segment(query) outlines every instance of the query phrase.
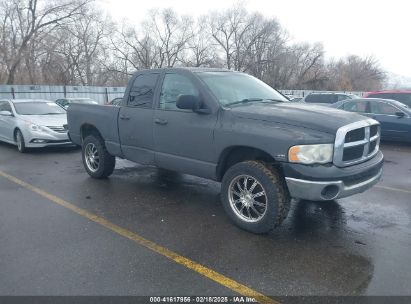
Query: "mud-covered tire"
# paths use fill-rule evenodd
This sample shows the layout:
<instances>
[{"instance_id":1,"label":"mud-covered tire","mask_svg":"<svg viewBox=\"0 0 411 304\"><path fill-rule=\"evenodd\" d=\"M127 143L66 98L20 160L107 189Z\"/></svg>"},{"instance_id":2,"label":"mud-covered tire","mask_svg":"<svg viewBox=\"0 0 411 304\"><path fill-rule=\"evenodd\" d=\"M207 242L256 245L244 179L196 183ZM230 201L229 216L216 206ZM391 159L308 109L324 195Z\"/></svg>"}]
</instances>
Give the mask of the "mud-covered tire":
<instances>
[{"instance_id":1,"label":"mud-covered tire","mask_svg":"<svg viewBox=\"0 0 411 304\"><path fill-rule=\"evenodd\" d=\"M16 140L17 150L21 153L25 153L27 150L24 137L22 133L18 128L15 133L15 142Z\"/></svg>"},{"instance_id":2,"label":"mud-covered tire","mask_svg":"<svg viewBox=\"0 0 411 304\"><path fill-rule=\"evenodd\" d=\"M82 156L83 164L87 172L91 177L99 179L107 178L109 176L113 173L115 166L115 157L109 154L105 146L104 141L99 135L95 134L91 134L86 137L83 142L82 147ZM93 151L94 158L90 156Z\"/></svg>"},{"instance_id":3,"label":"mud-covered tire","mask_svg":"<svg viewBox=\"0 0 411 304\"><path fill-rule=\"evenodd\" d=\"M290 206L290 196L283 177L277 169L269 164L258 161L245 161L234 165L228 169L223 178L221 190L221 198L224 209L232 221L238 226L243 229L251 232L260 234L269 232L276 227L287 217ZM264 204L262 199L257 201L258 205L253 205L256 212L252 211L251 202L256 202L257 195L263 196L266 201L266 208L262 209ZM250 193L250 190L256 181L257 185ZM240 186L248 191L242 191ZM244 179L246 181L244 187ZM261 195L264 191L265 195ZM255 214L255 219L252 218Z\"/></svg>"}]
</instances>

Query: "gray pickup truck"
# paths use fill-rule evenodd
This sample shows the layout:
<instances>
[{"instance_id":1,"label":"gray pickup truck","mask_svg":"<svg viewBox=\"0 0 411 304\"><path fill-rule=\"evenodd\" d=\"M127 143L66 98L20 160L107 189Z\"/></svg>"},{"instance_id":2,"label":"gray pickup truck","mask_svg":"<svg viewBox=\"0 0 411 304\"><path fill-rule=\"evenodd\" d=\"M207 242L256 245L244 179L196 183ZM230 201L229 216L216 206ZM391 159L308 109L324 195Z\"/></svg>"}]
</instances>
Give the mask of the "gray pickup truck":
<instances>
[{"instance_id":1,"label":"gray pickup truck","mask_svg":"<svg viewBox=\"0 0 411 304\"><path fill-rule=\"evenodd\" d=\"M291 103L280 93L259 80L247 74L224 70L190 68L174 68L138 71L131 79L120 106L72 105L68 110L69 136L74 143L82 146L82 157L85 168L89 175L95 178L106 178L114 171L116 157L124 158L141 164L151 165L222 182L221 199L226 212L233 222L242 228L255 233L265 233L280 224L287 217L291 198L313 200L333 200L362 192L377 183L382 174L383 156L379 149L380 129L378 122L356 114L319 106Z\"/></svg>"}]
</instances>

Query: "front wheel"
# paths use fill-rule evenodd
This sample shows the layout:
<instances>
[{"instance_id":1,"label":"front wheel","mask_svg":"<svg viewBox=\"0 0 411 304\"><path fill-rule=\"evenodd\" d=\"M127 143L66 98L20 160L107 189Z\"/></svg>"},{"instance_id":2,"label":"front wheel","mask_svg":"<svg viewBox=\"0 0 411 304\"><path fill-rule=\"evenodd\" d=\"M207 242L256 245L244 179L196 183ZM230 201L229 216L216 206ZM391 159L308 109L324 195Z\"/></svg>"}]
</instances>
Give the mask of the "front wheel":
<instances>
[{"instance_id":1,"label":"front wheel","mask_svg":"<svg viewBox=\"0 0 411 304\"><path fill-rule=\"evenodd\" d=\"M275 169L268 165L258 161L247 161L236 164L228 169L223 178L222 184L221 197L224 209L232 221L241 228L254 233L266 233L278 226L286 217L288 213L290 204L290 197L284 181L280 173Z\"/></svg>"},{"instance_id":2,"label":"front wheel","mask_svg":"<svg viewBox=\"0 0 411 304\"><path fill-rule=\"evenodd\" d=\"M91 177L100 179L105 178L109 176L113 173L115 165L115 157L109 154L101 137L93 134L86 137L83 142L82 149L82 157L84 166L87 172Z\"/></svg>"},{"instance_id":3,"label":"front wheel","mask_svg":"<svg viewBox=\"0 0 411 304\"><path fill-rule=\"evenodd\" d=\"M21 131L19 130L17 130L15 134L15 141L16 139L17 148L20 153L25 153L27 149L25 143L24 137Z\"/></svg>"}]
</instances>

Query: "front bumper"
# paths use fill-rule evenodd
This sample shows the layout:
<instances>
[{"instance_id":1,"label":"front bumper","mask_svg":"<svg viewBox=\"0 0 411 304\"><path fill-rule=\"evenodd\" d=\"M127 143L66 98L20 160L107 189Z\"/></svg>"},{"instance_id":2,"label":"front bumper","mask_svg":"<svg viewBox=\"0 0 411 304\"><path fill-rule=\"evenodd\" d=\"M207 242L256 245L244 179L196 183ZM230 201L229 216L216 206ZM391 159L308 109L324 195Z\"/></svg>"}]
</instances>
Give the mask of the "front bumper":
<instances>
[{"instance_id":1,"label":"front bumper","mask_svg":"<svg viewBox=\"0 0 411 304\"><path fill-rule=\"evenodd\" d=\"M67 133L61 133L49 131L48 133L44 132L39 132L27 131L23 135L25 139L25 143L26 147L31 148L39 147L38 148L50 146L73 145L68 136Z\"/></svg>"},{"instance_id":2,"label":"front bumper","mask_svg":"<svg viewBox=\"0 0 411 304\"><path fill-rule=\"evenodd\" d=\"M382 176L383 156L380 150L373 158L363 163L348 167L340 168L333 165L323 166L308 166L297 164L284 164L283 168L286 182L291 196L295 198L318 201L331 200L346 197L363 192L376 184Z\"/></svg>"}]
</instances>

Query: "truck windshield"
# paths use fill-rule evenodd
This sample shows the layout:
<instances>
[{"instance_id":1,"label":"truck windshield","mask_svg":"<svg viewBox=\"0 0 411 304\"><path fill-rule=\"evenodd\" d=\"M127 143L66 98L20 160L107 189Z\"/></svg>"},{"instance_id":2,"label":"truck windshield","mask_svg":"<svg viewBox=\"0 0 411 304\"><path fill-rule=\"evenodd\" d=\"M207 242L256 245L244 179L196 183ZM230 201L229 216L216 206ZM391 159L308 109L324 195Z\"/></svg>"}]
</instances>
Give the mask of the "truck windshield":
<instances>
[{"instance_id":1,"label":"truck windshield","mask_svg":"<svg viewBox=\"0 0 411 304\"><path fill-rule=\"evenodd\" d=\"M208 87L219 101L221 105L226 106L237 104L256 102L287 102L286 98L278 92L263 82L252 76L246 74L234 72L198 72L197 75Z\"/></svg>"},{"instance_id":2,"label":"truck windshield","mask_svg":"<svg viewBox=\"0 0 411 304\"><path fill-rule=\"evenodd\" d=\"M21 115L43 115L66 114L66 112L55 103L53 102L21 102L17 103L14 103L14 106L17 113Z\"/></svg>"}]
</instances>

